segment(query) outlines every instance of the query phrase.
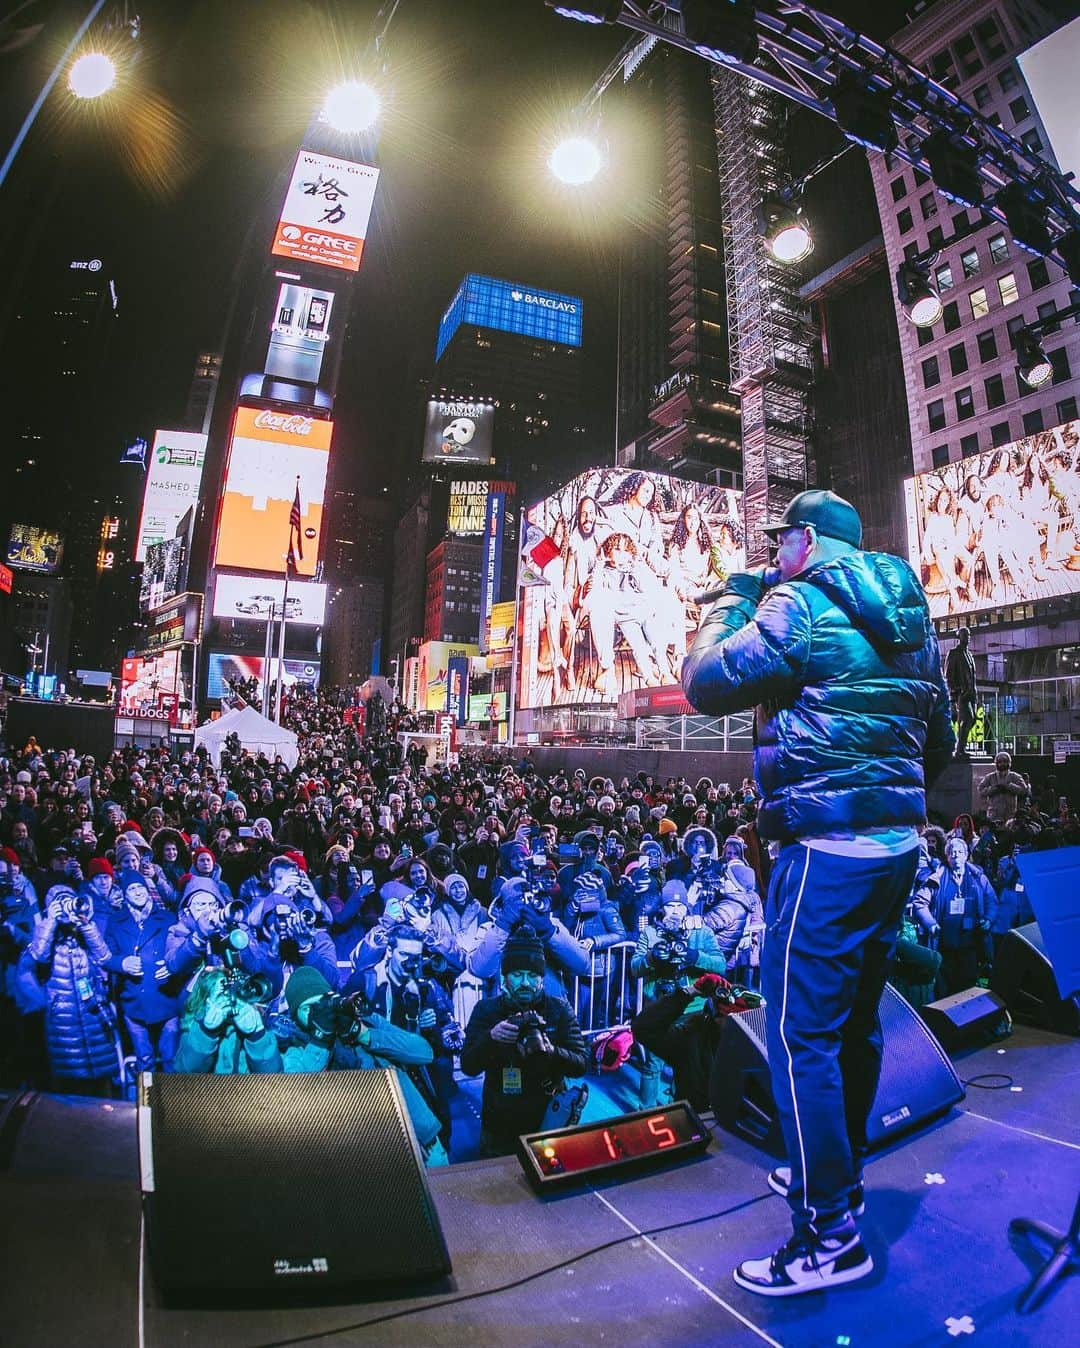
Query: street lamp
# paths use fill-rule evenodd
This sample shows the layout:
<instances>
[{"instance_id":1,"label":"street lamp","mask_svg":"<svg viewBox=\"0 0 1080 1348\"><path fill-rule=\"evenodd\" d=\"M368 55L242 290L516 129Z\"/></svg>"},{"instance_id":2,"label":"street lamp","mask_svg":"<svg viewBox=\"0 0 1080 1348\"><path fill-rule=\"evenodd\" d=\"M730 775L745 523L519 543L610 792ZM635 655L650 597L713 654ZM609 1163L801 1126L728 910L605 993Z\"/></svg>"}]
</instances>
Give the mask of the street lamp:
<instances>
[{"instance_id":1,"label":"street lamp","mask_svg":"<svg viewBox=\"0 0 1080 1348\"><path fill-rule=\"evenodd\" d=\"M323 105L322 116L331 127L344 134L358 134L369 130L378 118L381 106L380 98L371 85L358 81L350 81L338 85L329 92Z\"/></svg>"},{"instance_id":2,"label":"street lamp","mask_svg":"<svg viewBox=\"0 0 1080 1348\"><path fill-rule=\"evenodd\" d=\"M88 100L98 98L109 92L116 85L117 73L115 64L111 57L100 51L89 51L79 56L72 65L68 73L67 81L69 90L77 99Z\"/></svg>"},{"instance_id":3,"label":"street lamp","mask_svg":"<svg viewBox=\"0 0 1080 1348\"><path fill-rule=\"evenodd\" d=\"M596 142L585 136L570 136L559 142L549 156L548 166L553 175L566 185L579 186L594 181L603 167L603 155Z\"/></svg>"}]
</instances>

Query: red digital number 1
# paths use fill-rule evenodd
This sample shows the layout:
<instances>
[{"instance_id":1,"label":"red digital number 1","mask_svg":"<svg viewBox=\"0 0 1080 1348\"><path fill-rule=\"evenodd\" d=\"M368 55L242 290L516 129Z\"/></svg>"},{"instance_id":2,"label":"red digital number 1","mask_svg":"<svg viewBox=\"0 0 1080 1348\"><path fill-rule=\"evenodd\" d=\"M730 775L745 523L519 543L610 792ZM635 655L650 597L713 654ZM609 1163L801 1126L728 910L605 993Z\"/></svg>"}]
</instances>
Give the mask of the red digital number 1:
<instances>
[{"instance_id":1,"label":"red digital number 1","mask_svg":"<svg viewBox=\"0 0 1080 1348\"><path fill-rule=\"evenodd\" d=\"M665 1124L666 1116L662 1114L646 1120L648 1129L658 1140L658 1150L675 1145L677 1141L676 1136L672 1129Z\"/></svg>"},{"instance_id":2,"label":"red digital number 1","mask_svg":"<svg viewBox=\"0 0 1080 1348\"><path fill-rule=\"evenodd\" d=\"M609 1130L605 1129L602 1134L609 1156L614 1160L619 1160L619 1153L616 1149L613 1138Z\"/></svg>"}]
</instances>

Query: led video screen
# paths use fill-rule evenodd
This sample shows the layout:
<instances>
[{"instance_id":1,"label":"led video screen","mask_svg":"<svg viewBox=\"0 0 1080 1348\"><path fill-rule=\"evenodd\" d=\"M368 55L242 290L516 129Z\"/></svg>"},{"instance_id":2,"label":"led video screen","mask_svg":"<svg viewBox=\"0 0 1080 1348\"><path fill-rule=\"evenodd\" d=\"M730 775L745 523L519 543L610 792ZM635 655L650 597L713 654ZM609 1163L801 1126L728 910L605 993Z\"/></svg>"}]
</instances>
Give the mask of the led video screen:
<instances>
[{"instance_id":1,"label":"led video screen","mask_svg":"<svg viewBox=\"0 0 1080 1348\"><path fill-rule=\"evenodd\" d=\"M468 399L433 400L428 401L424 436L422 457L425 462L486 463L491 459L495 411L493 403Z\"/></svg>"},{"instance_id":2,"label":"led video screen","mask_svg":"<svg viewBox=\"0 0 1080 1348\"><path fill-rule=\"evenodd\" d=\"M333 423L303 415L242 407L237 410L221 504L214 566L259 571L283 576L290 539L290 517L299 476L301 512L302 557L297 553L298 575L313 577L318 559L326 477Z\"/></svg>"},{"instance_id":3,"label":"led video screen","mask_svg":"<svg viewBox=\"0 0 1080 1348\"><path fill-rule=\"evenodd\" d=\"M533 337L563 345L580 346L582 341L582 302L581 297L553 292L478 274L467 274L440 321L435 358L437 362L457 330L463 323Z\"/></svg>"},{"instance_id":4,"label":"led video screen","mask_svg":"<svg viewBox=\"0 0 1080 1348\"><path fill-rule=\"evenodd\" d=\"M63 540L60 534L34 525L15 523L11 526L5 560L11 568L49 574L55 573L59 568L63 558Z\"/></svg>"},{"instance_id":5,"label":"led video screen","mask_svg":"<svg viewBox=\"0 0 1080 1348\"><path fill-rule=\"evenodd\" d=\"M183 562L184 544L182 538L174 537L161 542L149 544L146 549L145 560L140 581L140 605L145 609L163 604L179 592L183 582Z\"/></svg>"},{"instance_id":6,"label":"led video screen","mask_svg":"<svg viewBox=\"0 0 1080 1348\"><path fill-rule=\"evenodd\" d=\"M699 625L702 611L695 598L746 565L740 492L650 473L612 468L589 470L526 512L519 582L524 607L518 706L531 707L613 702L625 691L677 684L686 650Z\"/></svg>"},{"instance_id":7,"label":"led video screen","mask_svg":"<svg viewBox=\"0 0 1080 1348\"><path fill-rule=\"evenodd\" d=\"M118 714L126 716L141 715L157 715L166 716L175 723L179 703L189 701L189 695L182 665L182 652L178 649L170 649L142 657L124 658L121 667L121 681Z\"/></svg>"},{"instance_id":8,"label":"led video screen","mask_svg":"<svg viewBox=\"0 0 1080 1348\"><path fill-rule=\"evenodd\" d=\"M173 537L182 518L190 508L197 504L203 471L207 438L206 434L181 431L157 430L155 436L148 467L135 555L135 562L145 562L147 546Z\"/></svg>"},{"instance_id":9,"label":"led video screen","mask_svg":"<svg viewBox=\"0 0 1080 1348\"><path fill-rule=\"evenodd\" d=\"M932 617L938 618L1080 592L1080 421L1074 421L908 479L905 483L910 560L926 591Z\"/></svg>"},{"instance_id":10,"label":"led video screen","mask_svg":"<svg viewBox=\"0 0 1080 1348\"><path fill-rule=\"evenodd\" d=\"M276 230L271 253L298 262L308 262L355 273L359 267L380 170L371 166L301 150L298 155Z\"/></svg>"},{"instance_id":11,"label":"led video screen","mask_svg":"<svg viewBox=\"0 0 1080 1348\"><path fill-rule=\"evenodd\" d=\"M235 654L231 652L210 652L208 662L207 697L217 700L229 695L232 686L254 677L257 687L257 693L261 693L265 659L261 656ZM318 660L285 659L284 685L286 689L296 687L315 690L319 683L320 666ZM270 679L276 679L277 658L270 660Z\"/></svg>"},{"instance_id":12,"label":"led video screen","mask_svg":"<svg viewBox=\"0 0 1080 1348\"><path fill-rule=\"evenodd\" d=\"M272 606L276 609L275 618L279 617L284 599L286 622L301 625L322 626L325 612L327 587L324 583L290 580L287 598L284 593L284 577L255 577L218 573L216 578L212 614L215 618L265 622Z\"/></svg>"}]
</instances>

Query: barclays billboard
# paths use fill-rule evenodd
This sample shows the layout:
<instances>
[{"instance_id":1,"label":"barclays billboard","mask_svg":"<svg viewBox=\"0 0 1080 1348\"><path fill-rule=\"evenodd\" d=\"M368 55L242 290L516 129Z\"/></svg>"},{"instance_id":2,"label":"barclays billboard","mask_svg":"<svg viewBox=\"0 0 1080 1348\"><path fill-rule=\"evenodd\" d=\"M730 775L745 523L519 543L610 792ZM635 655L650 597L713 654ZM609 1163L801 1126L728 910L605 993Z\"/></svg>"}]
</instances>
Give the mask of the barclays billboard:
<instances>
[{"instance_id":1,"label":"barclays billboard","mask_svg":"<svg viewBox=\"0 0 1080 1348\"><path fill-rule=\"evenodd\" d=\"M440 321L435 357L437 361L462 323L519 334L569 346L580 346L582 339L582 301L580 297L552 292L476 274L467 274Z\"/></svg>"}]
</instances>

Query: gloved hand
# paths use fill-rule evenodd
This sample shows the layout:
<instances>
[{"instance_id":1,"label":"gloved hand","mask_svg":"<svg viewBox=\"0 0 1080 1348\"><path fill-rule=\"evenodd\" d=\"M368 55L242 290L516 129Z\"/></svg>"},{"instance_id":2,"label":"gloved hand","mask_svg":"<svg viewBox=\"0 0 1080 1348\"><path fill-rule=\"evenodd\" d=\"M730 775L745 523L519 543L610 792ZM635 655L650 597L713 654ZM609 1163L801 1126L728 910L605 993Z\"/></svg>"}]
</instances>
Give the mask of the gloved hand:
<instances>
[{"instance_id":1,"label":"gloved hand","mask_svg":"<svg viewBox=\"0 0 1080 1348\"><path fill-rule=\"evenodd\" d=\"M522 897L512 892L508 894L501 894L499 898L499 910L496 920L496 925L509 932L520 922L525 906Z\"/></svg>"},{"instance_id":2,"label":"gloved hand","mask_svg":"<svg viewBox=\"0 0 1080 1348\"><path fill-rule=\"evenodd\" d=\"M234 1023L239 1033L246 1038L260 1033L263 1028L263 1021L257 1006L248 1002L240 1002L233 1014Z\"/></svg>"},{"instance_id":3,"label":"gloved hand","mask_svg":"<svg viewBox=\"0 0 1080 1348\"><path fill-rule=\"evenodd\" d=\"M231 1001L227 992L223 986L219 985L210 995L205 1003L201 1023L204 1030L208 1033L216 1036L224 1033L225 1026L232 1013Z\"/></svg>"},{"instance_id":4,"label":"gloved hand","mask_svg":"<svg viewBox=\"0 0 1080 1348\"><path fill-rule=\"evenodd\" d=\"M548 939L553 933L555 929L550 913L541 911L528 904L522 909L526 921L541 941Z\"/></svg>"},{"instance_id":5,"label":"gloved hand","mask_svg":"<svg viewBox=\"0 0 1080 1348\"><path fill-rule=\"evenodd\" d=\"M136 955L129 955L122 960L121 967L124 973L130 977L142 979L143 971L142 962L140 957Z\"/></svg>"},{"instance_id":6,"label":"gloved hand","mask_svg":"<svg viewBox=\"0 0 1080 1348\"><path fill-rule=\"evenodd\" d=\"M730 992L732 986L729 981L720 975L713 973L705 973L696 980L693 985L694 990L700 995L707 998L712 998L718 994Z\"/></svg>"},{"instance_id":7,"label":"gloved hand","mask_svg":"<svg viewBox=\"0 0 1080 1348\"><path fill-rule=\"evenodd\" d=\"M434 1028L437 1022L437 1018L435 1010L431 1008L425 1008L420 1014L417 1020L417 1025L418 1029L422 1030Z\"/></svg>"}]
</instances>

